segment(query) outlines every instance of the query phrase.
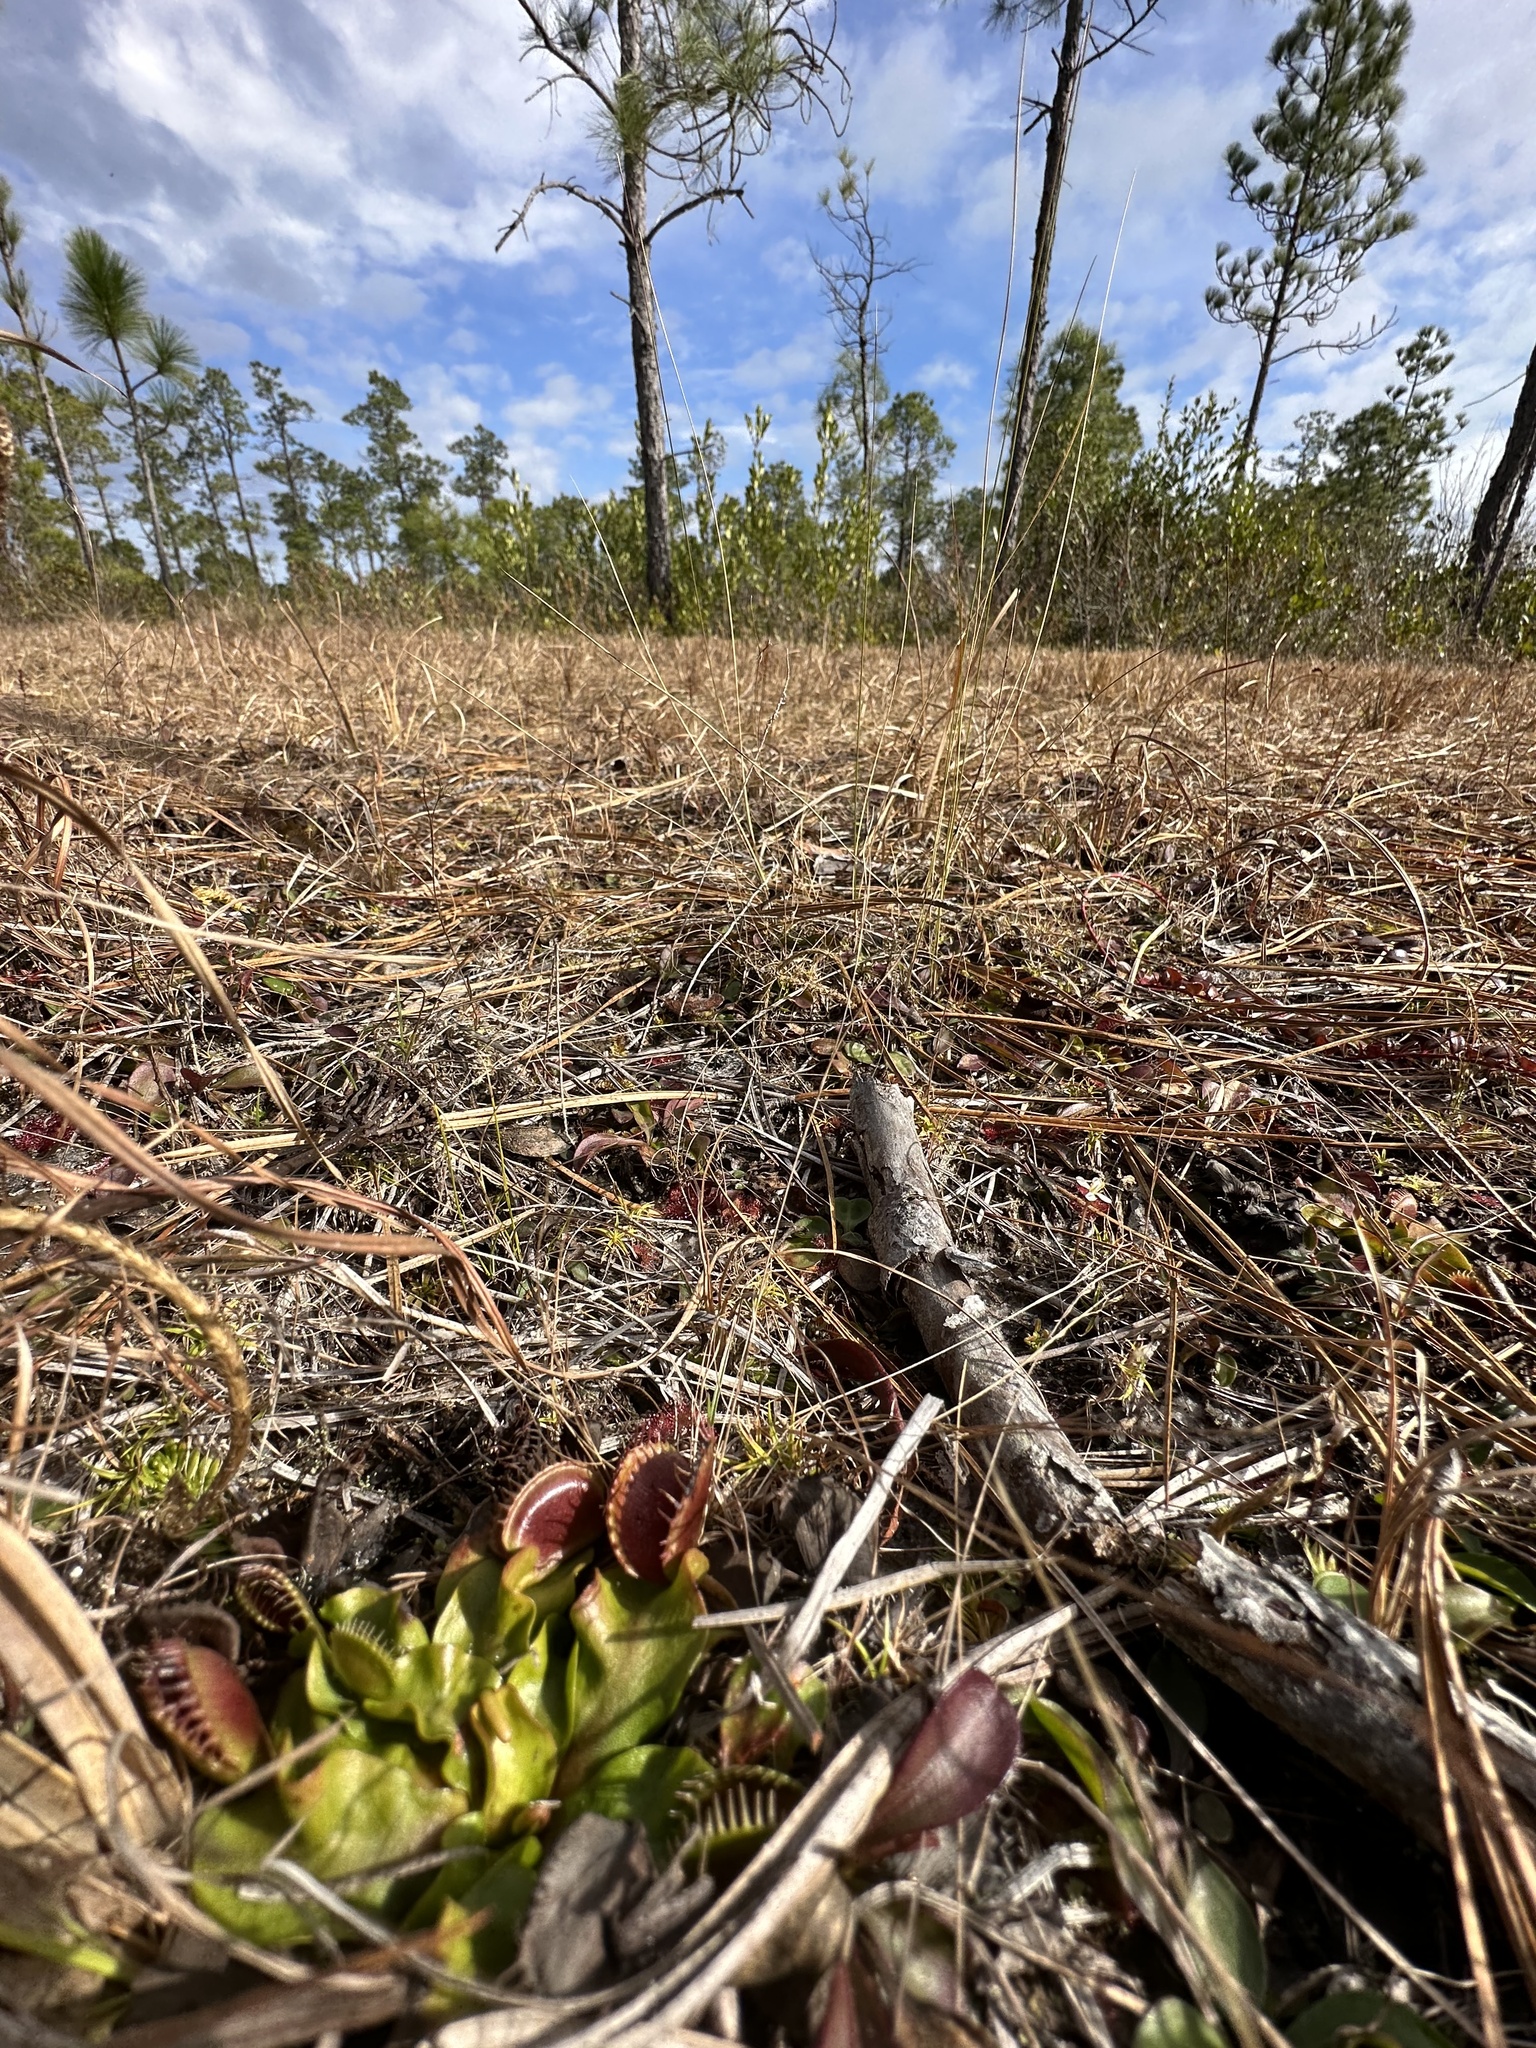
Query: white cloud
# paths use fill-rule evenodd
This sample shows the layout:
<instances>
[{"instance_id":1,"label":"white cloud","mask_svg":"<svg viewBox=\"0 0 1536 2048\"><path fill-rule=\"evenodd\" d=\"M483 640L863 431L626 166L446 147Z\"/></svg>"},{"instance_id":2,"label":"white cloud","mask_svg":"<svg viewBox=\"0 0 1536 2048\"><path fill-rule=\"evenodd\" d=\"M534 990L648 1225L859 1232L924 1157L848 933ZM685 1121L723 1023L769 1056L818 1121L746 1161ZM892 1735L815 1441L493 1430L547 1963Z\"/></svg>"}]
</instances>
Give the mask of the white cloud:
<instances>
[{"instance_id":1,"label":"white cloud","mask_svg":"<svg viewBox=\"0 0 1536 2048\"><path fill-rule=\"evenodd\" d=\"M416 280L395 273L379 271L360 279L347 290L344 303L345 310L371 324L386 325L416 319L427 303L426 293Z\"/></svg>"},{"instance_id":2,"label":"white cloud","mask_svg":"<svg viewBox=\"0 0 1536 2048\"><path fill-rule=\"evenodd\" d=\"M756 398L766 393L778 394L788 386L816 376L824 377L830 373L832 346L828 331L820 327L804 327L787 340L776 345L761 347L733 365L728 380L738 390Z\"/></svg>"},{"instance_id":3,"label":"white cloud","mask_svg":"<svg viewBox=\"0 0 1536 2048\"><path fill-rule=\"evenodd\" d=\"M866 46L854 52L858 81L849 139L857 157L875 159L875 191L929 205L945 196L944 177L979 117L1006 97L1011 103L1013 79L1006 43L997 43L1002 64L966 69L957 62L947 24L929 18L905 24L879 50Z\"/></svg>"},{"instance_id":4,"label":"white cloud","mask_svg":"<svg viewBox=\"0 0 1536 2048\"><path fill-rule=\"evenodd\" d=\"M976 380L976 366L948 354L935 357L919 368L916 374L919 385L931 391L953 390L968 391Z\"/></svg>"},{"instance_id":5,"label":"white cloud","mask_svg":"<svg viewBox=\"0 0 1536 2048\"><path fill-rule=\"evenodd\" d=\"M50 296L64 230L88 219L148 270L156 297L213 357L280 361L331 422L358 397L367 366L384 362L417 400L420 430L439 447L478 411L505 424L521 468L538 489L621 480L633 413L625 316L611 294L623 282L611 231L588 208L552 194L499 258L493 243L539 173L590 175L591 151L577 104L536 99L508 0L8 0L0 21L7 105L4 156L22 188L38 289ZM1201 304L1217 238L1246 241L1246 216L1227 202L1220 154L1273 92L1263 52L1291 10L1183 0L1149 34L1150 56L1119 53L1092 72L1079 113L1054 280L1053 312L1098 319L1127 192L1132 194L1105 321L1127 364L1126 393L1150 425L1170 371L1181 401L1208 386L1246 398L1256 354L1251 336L1212 323ZM875 157L875 216L923 267L889 286L892 383L941 390L963 444L955 473L979 467L1007 269L1019 40L985 33L981 5L936 8L933 0L845 0L839 40L857 92L847 139L858 157ZM1536 0L1417 0L1403 131L1428 164L1415 233L1374 253L1340 321L1398 308L1399 333L1360 360L1286 365L1266 413L1266 437L1280 443L1296 409L1317 402L1345 412L1381 391L1396 341L1432 319L1451 330L1458 393L1476 398L1520 371L1536 335L1536 245L1530 234L1536 131L1527 112ZM728 212L709 246L701 217L662 238L666 320L694 416L735 421L755 401L774 412L774 447L812 460L813 406L833 353L805 243L830 236L813 203L834 172L834 142L822 122L786 122L748 181L753 214ZM1012 322L1016 334L1026 285L1041 137L1022 150ZM1507 421L1512 391L1474 413L1468 445ZM1049 32L1029 45L1030 90L1048 85Z\"/></svg>"},{"instance_id":6,"label":"white cloud","mask_svg":"<svg viewBox=\"0 0 1536 2048\"><path fill-rule=\"evenodd\" d=\"M136 227L158 249L164 268L189 281L215 277L258 296L340 303L361 289L363 309L384 290L371 277L445 255L489 261L496 235L542 167L583 147L578 125L550 123L526 98L535 75L521 64L518 39L497 0L447 0L428 10L402 0L112 0L62 0L81 19L81 78L107 121L136 129L155 191L141 193ZM535 226L541 245L586 244L592 234L579 209L550 206ZM379 317L402 317L402 299L385 296ZM526 242L508 252L513 264L530 260Z\"/></svg>"},{"instance_id":7,"label":"white cloud","mask_svg":"<svg viewBox=\"0 0 1536 2048\"><path fill-rule=\"evenodd\" d=\"M542 385L536 394L506 402L500 413L510 457L524 483L540 495L573 488L574 458L596 446L606 446L614 435L614 394L607 385L586 383L558 365L543 366ZM619 444L626 453L633 443L627 435Z\"/></svg>"}]
</instances>

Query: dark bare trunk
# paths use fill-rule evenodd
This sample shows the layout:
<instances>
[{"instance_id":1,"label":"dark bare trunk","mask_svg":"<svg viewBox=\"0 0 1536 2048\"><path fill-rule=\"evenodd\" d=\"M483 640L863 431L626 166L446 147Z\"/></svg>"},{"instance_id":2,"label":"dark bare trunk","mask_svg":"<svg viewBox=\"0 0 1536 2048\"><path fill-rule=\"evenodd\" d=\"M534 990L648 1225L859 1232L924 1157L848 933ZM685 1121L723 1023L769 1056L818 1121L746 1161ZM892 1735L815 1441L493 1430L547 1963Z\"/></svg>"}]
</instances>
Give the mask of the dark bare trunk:
<instances>
[{"instance_id":1,"label":"dark bare trunk","mask_svg":"<svg viewBox=\"0 0 1536 2048\"><path fill-rule=\"evenodd\" d=\"M646 159L643 148L624 152L622 167L622 206L646 538L647 596L670 624L675 616L667 464L666 412L659 365L656 312L647 229ZM640 0L619 0L617 13L621 78L641 73L643 56Z\"/></svg>"},{"instance_id":2,"label":"dark bare trunk","mask_svg":"<svg viewBox=\"0 0 1536 2048\"><path fill-rule=\"evenodd\" d=\"M9 504L15 467L16 441L11 421L4 407L0 405L0 568L10 561Z\"/></svg>"},{"instance_id":3,"label":"dark bare trunk","mask_svg":"<svg viewBox=\"0 0 1536 2048\"><path fill-rule=\"evenodd\" d=\"M122 350L114 341L113 348L129 413L132 433L151 524L151 533L156 555L159 578L168 595L172 593L172 574L167 554L150 458L141 414Z\"/></svg>"},{"instance_id":4,"label":"dark bare trunk","mask_svg":"<svg viewBox=\"0 0 1536 2048\"><path fill-rule=\"evenodd\" d=\"M75 531L94 601L100 604L99 577L90 533L74 483L41 357L33 354L30 360L39 401L43 411L56 477ZM8 282L16 289L16 276L8 256L4 261ZM25 321L18 314L18 323L25 333ZM26 303L18 290L17 297L22 304Z\"/></svg>"},{"instance_id":5,"label":"dark bare trunk","mask_svg":"<svg viewBox=\"0 0 1536 2048\"><path fill-rule=\"evenodd\" d=\"M203 478L210 517L214 526L220 553L226 572L232 574L232 559L226 527L219 509L213 474L199 436L198 458Z\"/></svg>"},{"instance_id":6,"label":"dark bare trunk","mask_svg":"<svg viewBox=\"0 0 1536 2048\"><path fill-rule=\"evenodd\" d=\"M1504 451L1489 481L1474 522L1465 565L1466 588L1465 607L1473 628L1479 628L1520 520L1536 467L1536 350L1532 350Z\"/></svg>"},{"instance_id":7,"label":"dark bare trunk","mask_svg":"<svg viewBox=\"0 0 1536 2048\"><path fill-rule=\"evenodd\" d=\"M92 461L92 483L102 512L104 527L107 533L109 543L115 548L118 538L110 501L107 494L105 478L98 463Z\"/></svg>"},{"instance_id":8,"label":"dark bare trunk","mask_svg":"<svg viewBox=\"0 0 1536 2048\"><path fill-rule=\"evenodd\" d=\"M91 534L74 483L46 376L39 362L34 360L33 368L40 400L44 413L56 475L75 532L94 600L99 606L100 598L99 576Z\"/></svg>"},{"instance_id":9,"label":"dark bare trunk","mask_svg":"<svg viewBox=\"0 0 1536 2048\"><path fill-rule=\"evenodd\" d=\"M1261 345L1260 361L1249 409L1239 442L1238 452L1240 465L1246 465L1254 448L1259 417L1275 352L1282 329L1282 323L1292 266L1288 257L1275 292L1272 314Z\"/></svg>"},{"instance_id":10,"label":"dark bare trunk","mask_svg":"<svg viewBox=\"0 0 1536 2048\"><path fill-rule=\"evenodd\" d=\"M1057 78L1048 118L1040 201L1035 234L1029 297L1016 374L1014 413L1005 467L1000 536L1000 559L1007 561L1016 546L1019 509L1032 436L1036 386L1043 349L1055 236L1079 85L1084 65L1087 23L1086 0L1067 0L1057 61Z\"/></svg>"},{"instance_id":11,"label":"dark bare trunk","mask_svg":"<svg viewBox=\"0 0 1536 2048\"><path fill-rule=\"evenodd\" d=\"M242 532L258 590L263 587L263 580L251 522L243 495L232 441L226 439L226 451L228 456L239 518Z\"/></svg>"}]
</instances>

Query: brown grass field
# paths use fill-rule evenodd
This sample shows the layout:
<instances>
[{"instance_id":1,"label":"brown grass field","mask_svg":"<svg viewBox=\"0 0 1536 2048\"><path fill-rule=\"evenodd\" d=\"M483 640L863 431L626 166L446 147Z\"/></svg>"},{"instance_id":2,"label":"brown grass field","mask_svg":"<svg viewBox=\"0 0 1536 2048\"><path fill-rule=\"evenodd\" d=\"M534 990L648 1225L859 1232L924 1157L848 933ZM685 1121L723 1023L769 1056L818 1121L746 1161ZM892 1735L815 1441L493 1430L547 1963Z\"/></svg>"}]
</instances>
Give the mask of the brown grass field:
<instances>
[{"instance_id":1,"label":"brown grass field","mask_svg":"<svg viewBox=\"0 0 1536 2048\"><path fill-rule=\"evenodd\" d=\"M208 615L156 627L101 622L0 629L1 1059L0 1429L10 1428L4 1499L122 1663L171 1604L226 1601L233 1535L265 1533L313 1572L327 1514L342 1567L419 1596L474 1509L557 1455L608 1465L658 1409L707 1418L717 1442L708 1538L714 1605L798 1599L846 1509L933 1378L865 1243L846 1091L864 1069L906 1084L954 1234L1061 1422L1172 1573L1200 1528L1306 1580L1340 1574L1388 1635L1421 1646L1424 1582L1451 1592L1451 1682L1536 1728L1536 1456L1529 1363L1536 1330L1536 727L1527 672L971 650L612 643L322 619L253 623ZM1447 1857L1222 1687L1181 1667L1225 1780L1138 1694L1155 1572L1033 1545L977 1478L985 1462L951 1412L927 1436L861 1575L909 1578L829 1616L819 1662L844 1736L878 1700L941 1677L977 1641L1101 1588L1046 1683L1121 1760L1162 1856L1213 1855L1257 1912L1268 1954L1269 1997L1225 2015L1240 2048L1270 2043L1323 1988L1380 1990L1454 2036L1529 2031L1530 1863L1467 1789ZM957 1848L921 1849L885 1881L948 1931L950 1989L901 2040L1121 2043L1179 1979L1095 1848L1050 1856L1093 1828L1025 1769ZM0 2004L63 2037L222 2042L197 2016L240 1997L266 2001L245 2045L340 2037L331 2009L301 2005L335 1951L266 1960L189 1933L170 1846L151 1872L119 1842L69 1908L118 1957L117 1975L24 1941L0 1950ZM695 2026L753 2041L808 2042L808 1978L794 1994L722 1994ZM416 2008L421 1945L372 1964L379 2022ZM10 1729L56 1753L11 1669ZM1477 1575L1421 1571L1440 1540ZM700 1666L693 1712L719 1693L720 1658ZM24 1911L0 1882L0 1941ZM87 1227L43 1236L19 1210Z\"/></svg>"}]
</instances>

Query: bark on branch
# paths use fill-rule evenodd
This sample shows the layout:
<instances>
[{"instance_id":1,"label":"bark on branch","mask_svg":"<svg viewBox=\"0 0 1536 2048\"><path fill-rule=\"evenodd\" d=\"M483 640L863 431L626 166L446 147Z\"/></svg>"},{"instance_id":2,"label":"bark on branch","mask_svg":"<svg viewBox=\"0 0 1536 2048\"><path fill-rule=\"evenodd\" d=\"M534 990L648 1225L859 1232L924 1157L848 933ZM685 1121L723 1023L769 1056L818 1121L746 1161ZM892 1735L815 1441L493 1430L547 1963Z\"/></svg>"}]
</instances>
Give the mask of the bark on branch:
<instances>
[{"instance_id":1,"label":"bark on branch","mask_svg":"<svg viewBox=\"0 0 1536 2048\"><path fill-rule=\"evenodd\" d=\"M873 1207L868 1228L875 1251L904 1300L988 1472L1038 1537L1081 1531L1100 1552L1134 1553L1145 1575L1158 1581L1151 1611L1166 1636L1283 1730L1330 1762L1437 1846L1443 1841L1442 1809L1418 1657L1375 1627L1278 1567L1254 1562L1202 1533L1192 1570L1172 1574L1162 1528L1130 1526L1059 1427L1023 1361L1013 1355L954 1244L917 1135L912 1099L900 1088L861 1075L850 1089L851 1118ZM1508 1716L1478 1700L1468 1706L1520 1826L1536 1833L1536 1740ZM1447 1759L1464 1801L1486 1796L1464 1736Z\"/></svg>"},{"instance_id":2,"label":"bark on branch","mask_svg":"<svg viewBox=\"0 0 1536 2048\"><path fill-rule=\"evenodd\" d=\"M1070 1443L1022 1361L1014 1355L955 1246L918 1139L912 1099L900 1087L860 1075L850 1090L850 1111L873 1211L867 1227L875 1252L901 1294L953 1402L962 1427L976 1439L976 1453L1033 1532L1042 1538L1080 1529L1100 1551L1118 1544L1122 1520L1113 1500Z\"/></svg>"},{"instance_id":3,"label":"bark on branch","mask_svg":"<svg viewBox=\"0 0 1536 2048\"><path fill-rule=\"evenodd\" d=\"M1228 1684L1271 1721L1341 1770L1436 1846L1443 1846L1441 1813L1417 1656L1341 1605L1279 1568L1262 1566L1202 1535L1197 1562L1189 1575L1166 1583L1153 1595L1153 1613L1164 1633L1202 1667ZM1472 1703L1478 1726L1522 1821L1536 1815L1536 1741L1508 1716L1481 1702Z\"/></svg>"}]
</instances>

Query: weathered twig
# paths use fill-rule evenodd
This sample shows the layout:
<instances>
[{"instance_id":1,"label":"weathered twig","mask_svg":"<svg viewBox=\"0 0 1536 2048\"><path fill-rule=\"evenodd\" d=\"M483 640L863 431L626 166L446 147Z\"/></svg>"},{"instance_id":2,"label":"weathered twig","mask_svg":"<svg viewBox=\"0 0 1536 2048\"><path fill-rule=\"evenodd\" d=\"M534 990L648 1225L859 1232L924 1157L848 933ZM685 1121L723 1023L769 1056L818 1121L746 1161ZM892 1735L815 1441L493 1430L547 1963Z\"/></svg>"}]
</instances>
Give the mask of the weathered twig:
<instances>
[{"instance_id":1,"label":"weathered twig","mask_svg":"<svg viewBox=\"0 0 1536 2048\"><path fill-rule=\"evenodd\" d=\"M1439 1844L1439 1802L1417 1658L1373 1626L1288 1573L1254 1563L1205 1536L1192 1572L1159 1588L1152 1598L1153 1614L1165 1633L1201 1666L1230 1685L1269 1719L1343 1771L1421 1834ZM1536 1814L1536 1741L1506 1715L1480 1702L1471 1702L1472 1712L1508 1790L1529 1815Z\"/></svg>"},{"instance_id":2,"label":"weathered twig","mask_svg":"<svg viewBox=\"0 0 1536 2048\"><path fill-rule=\"evenodd\" d=\"M805 1657L815 1639L831 1597L837 1592L849 1567L873 1529L897 1477L916 1452L942 1405L935 1396L923 1399L884 1460L869 1493L845 1531L831 1547L816 1578L776 1649L779 1659L788 1672Z\"/></svg>"},{"instance_id":3,"label":"weathered twig","mask_svg":"<svg viewBox=\"0 0 1536 2048\"><path fill-rule=\"evenodd\" d=\"M244 1991L214 2005L166 2019L144 2022L121 2031L117 2038L128 2048L294 2048L334 2029L347 2031L379 2024L397 2016L410 1998L410 1987L402 1977L353 1964L344 1969L303 1982Z\"/></svg>"},{"instance_id":4,"label":"weathered twig","mask_svg":"<svg viewBox=\"0 0 1536 2048\"><path fill-rule=\"evenodd\" d=\"M1072 1446L1026 1368L1007 1345L995 1317L961 1262L917 1137L912 1098L900 1087L860 1075L850 1089L850 1110L873 1208L867 1229L878 1258L895 1281L967 1430L982 1439L981 1459L1035 1534L1046 1538L1068 1530L1085 1530L1100 1551L1115 1547L1122 1522L1114 1501Z\"/></svg>"},{"instance_id":5,"label":"weathered twig","mask_svg":"<svg viewBox=\"0 0 1536 2048\"><path fill-rule=\"evenodd\" d=\"M1204 1534L1192 1573L1170 1577L1155 1519L1144 1514L1128 1526L1060 1430L1023 1363L1015 1358L959 1261L917 1138L912 1100L901 1088L860 1076L850 1091L850 1105L873 1206L869 1229L876 1253L901 1285L904 1298L965 1420L998 1432L996 1474L1036 1534L1084 1528L1101 1549L1119 1540L1164 1581L1153 1597L1153 1615L1174 1642L1297 1740L1322 1755L1421 1833L1438 1842L1440 1806L1418 1660L1390 1637L1285 1572L1253 1563ZM1536 1741L1507 1716L1477 1701L1470 1707L1500 1777L1525 1820L1536 1815ZM1469 1782L1464 1795L1476 1799L1480 1786Z\"/></svg>"}]
</instances>

